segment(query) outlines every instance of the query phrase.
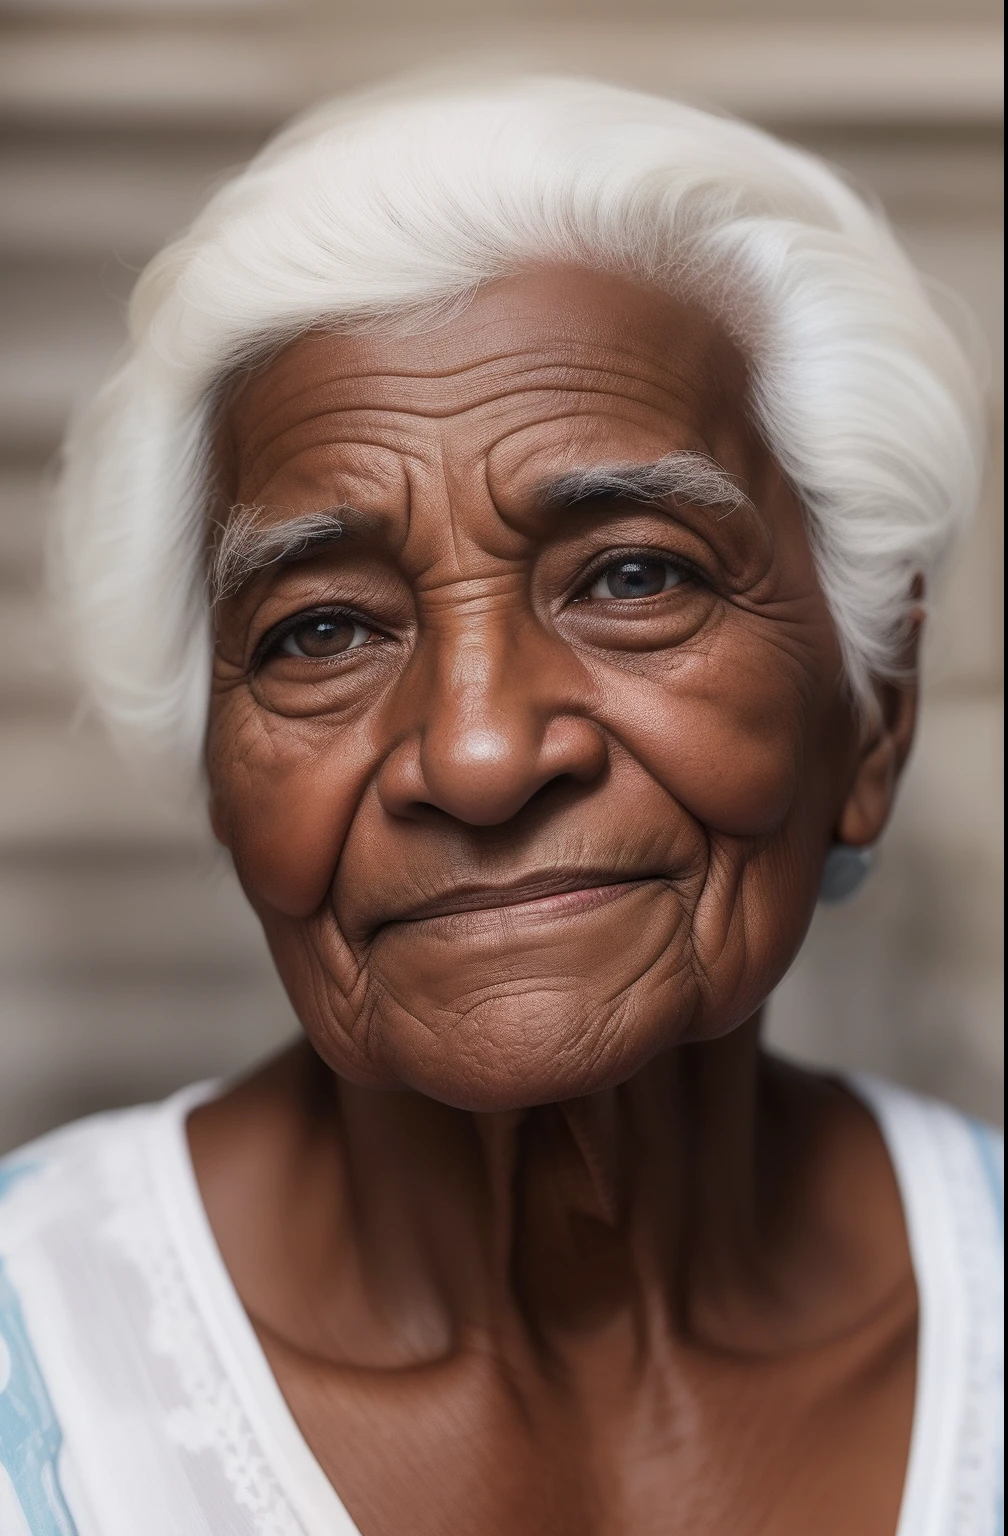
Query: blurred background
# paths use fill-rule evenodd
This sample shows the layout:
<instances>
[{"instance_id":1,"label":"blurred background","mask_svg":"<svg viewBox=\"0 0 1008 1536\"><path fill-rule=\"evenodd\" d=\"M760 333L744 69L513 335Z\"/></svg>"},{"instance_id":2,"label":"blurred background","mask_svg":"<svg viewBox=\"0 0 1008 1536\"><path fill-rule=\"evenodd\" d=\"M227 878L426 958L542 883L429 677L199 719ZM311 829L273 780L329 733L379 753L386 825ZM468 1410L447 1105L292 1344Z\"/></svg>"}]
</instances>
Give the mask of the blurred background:
<instances>
[{"instance_id":1,"label":"blurred background","mask_svg":"<svg viewBox=\"0 0 1008 1536\"><path fill-rule=\"evenodd\" d=\"M869 1070L939 1095L991 1120L1002 1115L1002 656L1001 47L998 0L332 0L314 5L265 0L0 0L0 857L0 1150L86 1111L160 1095L188 1080L237 1068L275 1047L296 1026L230 870L210 851L200 817L171 815L122 767L80 711L41 596L45 476L71 404L94 386L123 340L123 305L138 268L193 214L208 190L299 106L397 70L465 55L500 64L572 69L722 107L826 155L883 202L919 266L939 283L950 308L965 298L991 350L990 463L981 517L937 601L928 637L922 727L897 814L869 884L850 906L820 910L801 956L771 1005L770 1038L801 1059Z\"/></svg>"}]
</instances>

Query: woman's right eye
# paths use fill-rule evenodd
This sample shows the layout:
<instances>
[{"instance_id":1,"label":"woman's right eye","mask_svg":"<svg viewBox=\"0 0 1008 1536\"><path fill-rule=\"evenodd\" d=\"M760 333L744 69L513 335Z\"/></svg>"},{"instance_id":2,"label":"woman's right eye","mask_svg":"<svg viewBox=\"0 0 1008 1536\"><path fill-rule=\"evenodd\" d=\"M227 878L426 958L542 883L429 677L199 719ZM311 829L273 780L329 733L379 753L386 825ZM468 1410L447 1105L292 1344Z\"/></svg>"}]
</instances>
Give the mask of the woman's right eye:
<instances>
[{"instance_id":1,"label":"woman's right eye","mask_svg":"<svg viewBox=\"0 0 1008 1536\"><path fill-rule=\"evenodd\" d=\"M333 614L307 618L288 629L274 650L274 654L310 659L325 659L368 645L375 637L373 631L351 615Z\"/></svg>"}]
</instances>

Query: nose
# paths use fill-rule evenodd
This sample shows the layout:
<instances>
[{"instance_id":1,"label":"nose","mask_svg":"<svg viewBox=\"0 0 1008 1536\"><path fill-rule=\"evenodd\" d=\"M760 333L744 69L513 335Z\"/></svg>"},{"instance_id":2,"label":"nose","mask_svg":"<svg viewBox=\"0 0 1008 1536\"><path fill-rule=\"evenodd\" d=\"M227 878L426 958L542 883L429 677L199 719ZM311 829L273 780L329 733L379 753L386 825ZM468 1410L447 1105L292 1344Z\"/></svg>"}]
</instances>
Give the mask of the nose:
<instances>
[{"instance_id":1,"label":"nose","mask_svg":"<svg viewBox=\"0 0 1008 1536\"><path fill-rule=\"evenodd\" d=\"M413 726L385 759L376 784L381 802L390 814L408 817L430 807L471 826L496 826L511 820L545 785L565 779L585 785L603 774L609 753L602 729L586 715L582 671L563 643L546 635L531 618L525 625L479 626L478 630L430 637L401 681L399 692L409 695L405 706Z\"/></svg>"}]
</instances>

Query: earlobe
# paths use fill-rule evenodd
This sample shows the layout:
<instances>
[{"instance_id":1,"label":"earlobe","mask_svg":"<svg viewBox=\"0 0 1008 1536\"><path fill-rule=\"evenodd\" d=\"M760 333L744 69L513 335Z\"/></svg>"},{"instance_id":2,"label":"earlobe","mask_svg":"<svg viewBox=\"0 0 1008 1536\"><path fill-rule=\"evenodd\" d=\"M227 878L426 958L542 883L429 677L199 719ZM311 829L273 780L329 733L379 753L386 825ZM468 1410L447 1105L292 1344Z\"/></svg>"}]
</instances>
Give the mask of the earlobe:
<instances>
[{"instance_id":1,"label":"earlobe","mask_svg":"<svg viewBox=\"0 0 1008 1536\"><path fill-rule=\"evenodd\" d=\"M884 724L859 758L854 778L837 823L835 841L856 849L875 843L884 829L892 808L900 766L895 742Z\"/></svg>"},{"instance_id":2,"label":"earlobe","mask_svg":"<svg viewBox=\"0 0 1008 1536\"><path fill-rule=\"evenodd\" d=\"M857 892L870 872L873 860L872 848L853 847L840 843L834 843L828 851L820 881L819 900L829 903L839 903L847 900Z\"/></svg>"}]
</instances>

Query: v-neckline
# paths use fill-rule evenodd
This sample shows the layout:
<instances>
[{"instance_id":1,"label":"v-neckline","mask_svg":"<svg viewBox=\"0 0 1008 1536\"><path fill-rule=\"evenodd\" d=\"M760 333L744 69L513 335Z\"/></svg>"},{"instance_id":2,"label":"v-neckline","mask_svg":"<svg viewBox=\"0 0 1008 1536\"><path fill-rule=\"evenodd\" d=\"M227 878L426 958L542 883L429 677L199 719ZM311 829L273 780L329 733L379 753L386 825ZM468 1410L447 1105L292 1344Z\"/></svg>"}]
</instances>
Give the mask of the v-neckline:
<instances>
[{"instance_id":1,"label":"v-neckline","mask_svg":"<svg viewBox=\"0 0 1008 1536\"><path fill-rule=\"evenodd\" d=\"M226 1267L200 1193L185 1128L190 1111L221 1091L223 1084L208 1081L183 1090L164 1102L155 1120L151 1163L160 1206L193 1298L229 1378L285 1496L309 1536L362 1536L297 1424ZM922 1155L930 1171L937 1155L911 1112L918 1104L914 1098L871 1078L850 1076L842 1079L879 1126L900 1192L920 1310L911 1440L895 1536L923 1536L941 1530L942 1498L935 1509L935 1461L948 1463L954 1437L945 1433L960 1396L947 1387L961 1376L968 1324L955 1262L956 1244L940 1229L950 1221L945 1202L930 1202L926 1213L921 1205ZM931 1190L943 1187L939 1169L935 1169Z\"/></svg>"}]
</instances>

